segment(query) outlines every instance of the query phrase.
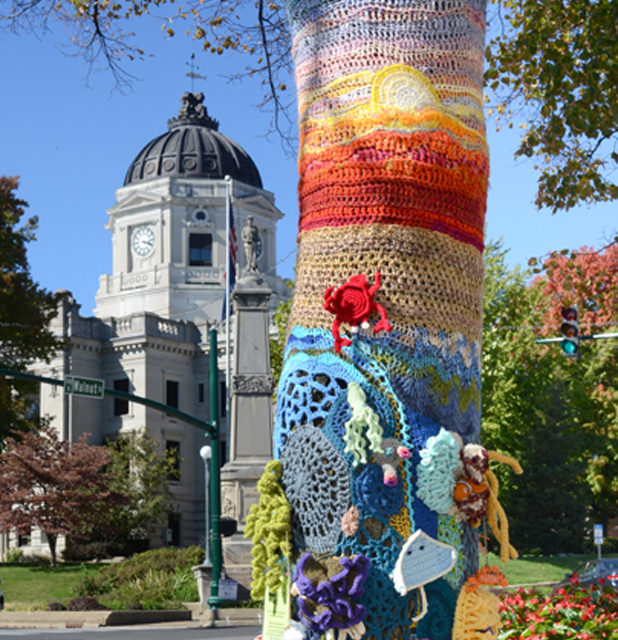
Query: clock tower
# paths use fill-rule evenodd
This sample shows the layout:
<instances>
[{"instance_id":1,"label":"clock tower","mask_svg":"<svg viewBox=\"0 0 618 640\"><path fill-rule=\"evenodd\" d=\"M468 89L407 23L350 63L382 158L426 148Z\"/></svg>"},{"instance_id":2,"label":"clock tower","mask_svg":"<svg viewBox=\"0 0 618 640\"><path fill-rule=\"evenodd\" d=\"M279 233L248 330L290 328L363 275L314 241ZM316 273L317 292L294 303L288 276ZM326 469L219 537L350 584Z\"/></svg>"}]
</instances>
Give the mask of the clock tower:
<instances>
[{"instance_id":1,"label":"clock tower","mask_svg":"<svg viewBox=\"0 0 618 640\"><path fill-rule=\"evenodd\" d=\"M225 288L226 232L226 216L229 209L238 235L250 215L258 231L258 268L275 294L273 300L287 293L284 283L276 274L276 223L283 215L275 205L273 193L263 189L259 172L247 152L235 142L218 131L218 122L209 116L203 102L204 94L184 93L178 116L168 121L168 130L151 141L141 150L129 167L123 185L116 193L116 203L108 212L108 229L112 232L113 266L111 275L101 275L96 300L95 316L102 318L123 316L146 311L164 318L191 321L199 325L220 319ZM237 251L237 271L243 268L245 258L242 251Z\"/></svg>"}]
</instances>

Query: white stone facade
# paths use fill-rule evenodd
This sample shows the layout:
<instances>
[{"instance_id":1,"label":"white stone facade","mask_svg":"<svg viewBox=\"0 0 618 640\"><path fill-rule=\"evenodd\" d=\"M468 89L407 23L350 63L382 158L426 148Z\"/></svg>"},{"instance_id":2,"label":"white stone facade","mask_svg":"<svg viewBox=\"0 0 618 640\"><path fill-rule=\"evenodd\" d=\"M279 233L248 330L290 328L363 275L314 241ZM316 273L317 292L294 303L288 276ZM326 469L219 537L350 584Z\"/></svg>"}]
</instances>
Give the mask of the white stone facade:
<instances>
[{"instance_id":1,"label":"white stone facade","mask_svg":"<svg viewBox=\"0 0 618 640\"><path fill-rule=\"evenodd\" d=\"M225 405L225 334L221 319L225 285L226 240L226 197L229 187L238 243L238 276L242 271L245 260L240 232L250 214L260 234L259 268L273 292L272 308L289 295L283 280L276 275L276 223L282 217L270 192L233 179L161 177L117 189L115 205L109 210L108 229L112 232L113 273L101 276L96 301L95 317L81 317L78 304L67 290L59 303L59 312L52 326L57 335L67 338L67 348L56 354L49 364L39 363L31 370L38 375L59 379L68 375L103 379L106 388L115 388L167 404L176 404L179 410L205 420L210 419L209 400L208 329L216 325L219 331L220 406ZM174 516L152 536L150 546L204 544L204 467L198 451L207 442L204 432L165 413L133 402L123 404L110 397L100 400L63 394L62 387L41 384L39 413L49 418L63 439L75 441L85 432L93 445L124 431L142 429L159 440L162 448L178 445L181 460L179 479L171 482ZM22 547L26 553L45 553L34 531L29 545ZM222 416L223 435L228 418ZM10 548L18 541L9 539Z\"/></svg>"},{"instance_id":2,"label":"white stone facade","mask_svg":"<svg viewBox=\"0 0 618 640\"><path fill-rule=\"evenodd\" d=\"M260 251L258 266L276 296L286 296L285 284L276 275L276 223L283 216L274 204L274 197L270 192L235 181L188 178L165 177L119 188L116 194L116 205L109 210L108 227L113 232L113 274L101 276L95 315L100 318L122 316L141 311L148 311L164 317L189 320L198 324L220 318L225 283L226 231L226 196L229 187L231 194L231 204L238 240L238 266L241 271L246 261L239 236L248 216L252 216L260 236ZM204 250L204 254L192 260L191 238L210 238L210 247ZM141 256L136 250L136 234L149 231L151 244Z\"/></svg>"}]
</instances>

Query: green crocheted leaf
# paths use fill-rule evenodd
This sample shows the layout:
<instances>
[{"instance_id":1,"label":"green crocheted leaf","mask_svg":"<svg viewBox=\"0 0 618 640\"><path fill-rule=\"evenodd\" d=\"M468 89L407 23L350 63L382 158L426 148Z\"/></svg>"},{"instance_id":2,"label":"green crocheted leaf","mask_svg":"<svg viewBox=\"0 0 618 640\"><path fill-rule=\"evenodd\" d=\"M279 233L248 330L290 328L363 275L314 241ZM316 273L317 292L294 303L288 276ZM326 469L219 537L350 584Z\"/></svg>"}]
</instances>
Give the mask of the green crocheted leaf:
<instances>
[{"instance_id":1,"label":"green crocheted leaf","mask_svg":"<svg viewBox=\"0 0 618 640\"><path fill-rule=\"evenodd\" d=\"M278 589L285 575L285 562L281 561L283 556L288 562L291 537L291 507L285 496L279 481L282 474L282 465L280 461L275 460L268 463L257 485L260 496L258 504L253 504L248 515L244 536L252 538L252 573L251 596L255 599L262 599L267 591L273 595Z\"/></svg>"}]
</instances>

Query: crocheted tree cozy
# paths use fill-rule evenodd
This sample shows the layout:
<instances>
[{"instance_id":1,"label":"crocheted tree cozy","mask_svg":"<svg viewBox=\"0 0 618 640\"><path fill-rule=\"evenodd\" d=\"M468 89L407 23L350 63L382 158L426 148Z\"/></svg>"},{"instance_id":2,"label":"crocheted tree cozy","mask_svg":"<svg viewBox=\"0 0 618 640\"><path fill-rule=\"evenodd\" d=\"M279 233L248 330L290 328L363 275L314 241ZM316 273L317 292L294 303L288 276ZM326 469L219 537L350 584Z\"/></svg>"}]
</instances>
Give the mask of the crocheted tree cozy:
<instances>
[{"instance_id":1,"label":"crocheted tree cozy","mask_svg":"<svg viewBox=\"0 0 618 640\"><path fill-rule=\"evenodd\" d=\"M257 485L260 496L258 504L252 504L248 516L244 536L252 538L252 572L251 597L258 600L263 599L267 589L270 594L274 594L279 588L285 575L285 560L290 561L291 546L289 540L291 536L291 507L279 483L282 473L282 463L276 460L268 463Z\"/></svg>"},{"instance_id":2,"label":"crocheted tree cozy","mask_svg":"<svg viewBox=\"0 0 618 640\"><path fill-rule=\"evenodd\" d=\"M365 608L366 639L409 640L415 635L412 621L422 605L415 589L401 597L389 578L405 541L418 530L456 550L456 564L444 578L455 588L478 569L478 532L466 522L435 510L419 497L418 470L422 451L443 426L460 437L463 445L479 443L483 233L489 165L482 109L485 0L286 0L295 69L299 119L299 227L295 293L278 392L273 451L283 466L282 485L293 510L292 522L294 550L318 557L362 554L371 560L364 593L358 600ZM378 418L383 440L393 439L410 452L409 458L380 459L381 452L362 443L347 449L348 422L354 418L347 394L354 382L367 398L363 402ZM391 331L374 331L362 323L387 319ZM381 274L372 284L366 277Z\"/></svg>"}]
</instances>

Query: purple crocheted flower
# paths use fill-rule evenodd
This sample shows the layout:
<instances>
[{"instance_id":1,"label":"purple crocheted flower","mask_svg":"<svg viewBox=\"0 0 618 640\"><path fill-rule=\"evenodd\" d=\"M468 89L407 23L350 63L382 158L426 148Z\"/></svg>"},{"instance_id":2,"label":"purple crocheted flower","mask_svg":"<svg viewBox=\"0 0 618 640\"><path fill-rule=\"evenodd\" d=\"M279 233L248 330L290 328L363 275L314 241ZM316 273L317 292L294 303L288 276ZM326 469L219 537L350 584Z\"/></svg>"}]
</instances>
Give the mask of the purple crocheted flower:
<instances>
[{"instance_id":1,"label":"purple crocheted flower","mask_svg":"<svg viewBox=\"0 0 618 640\"><path fill-rule=\"evenodd\" d=\"M364 584L369 572L369 558L360 554L355 556L338 558L338 571L333 573L333 562L321 563L314 559L308 552L300 558L294 573L294 582L300 593L297 603L300 611L313 628L323 632L329 629L351 627L362 621L365 615L365 607L356 601L364 592Z\"/></svg>"}]
</instances>

